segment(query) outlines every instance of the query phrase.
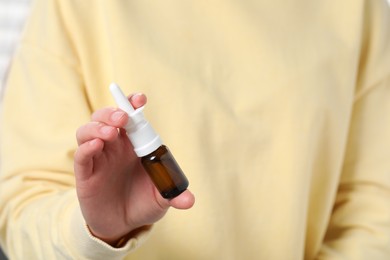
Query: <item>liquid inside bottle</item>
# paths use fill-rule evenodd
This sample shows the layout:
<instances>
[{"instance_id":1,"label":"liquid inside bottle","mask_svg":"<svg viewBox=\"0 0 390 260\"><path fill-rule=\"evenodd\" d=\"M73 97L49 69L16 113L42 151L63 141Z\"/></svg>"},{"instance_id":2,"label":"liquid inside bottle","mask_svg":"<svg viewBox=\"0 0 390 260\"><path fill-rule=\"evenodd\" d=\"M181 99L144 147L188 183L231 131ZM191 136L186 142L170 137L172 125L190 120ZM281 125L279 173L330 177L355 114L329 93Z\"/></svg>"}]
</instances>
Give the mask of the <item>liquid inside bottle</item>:
<instances>
[{"instance_id":1,"label":"liquid inside bottle","mask_svg":"<svg viewBox=\"0 0 390 260\"><path fill-rule=\"evenodd\" d=\"M162 196L167 199L171 199L177 196L187 189L189 184L188 180L179 166L171 153L165 145L161 145L158 149L151 153L143 157L142 157L141 161L145 169Z\"/></svg>"}]
</instances>

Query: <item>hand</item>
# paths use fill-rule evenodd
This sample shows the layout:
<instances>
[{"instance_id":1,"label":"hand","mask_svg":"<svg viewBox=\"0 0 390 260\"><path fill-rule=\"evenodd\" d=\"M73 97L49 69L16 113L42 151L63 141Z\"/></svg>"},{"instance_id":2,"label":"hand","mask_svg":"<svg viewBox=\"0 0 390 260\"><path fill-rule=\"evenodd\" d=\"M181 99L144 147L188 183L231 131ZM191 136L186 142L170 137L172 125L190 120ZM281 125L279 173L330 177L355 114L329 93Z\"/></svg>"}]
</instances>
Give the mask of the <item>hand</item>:
<instances>
[{"instance_id":1,"label":"hand","mask_svg":"<svg viewBox=\"0 0 390 260\"><path fill-rule=\"evenodd\" d=\"M91 231L95 236L112 245L123 236L140 227L154 223L163 217L170 206L179 209L190 209L194 203L195 199L191 192L187 190L172 200L165 200L159 193L140 163L140 159L136 156L123 128L126 124L128 119L127 114L120 109L104 108L92 114L92 121L79 128L76 135L79 146L75 154L74 161L77 194L83 216ZM130 98L132 104L136 109L146 103L146 96L141 93Z\"/></svg>"}]
</instances>

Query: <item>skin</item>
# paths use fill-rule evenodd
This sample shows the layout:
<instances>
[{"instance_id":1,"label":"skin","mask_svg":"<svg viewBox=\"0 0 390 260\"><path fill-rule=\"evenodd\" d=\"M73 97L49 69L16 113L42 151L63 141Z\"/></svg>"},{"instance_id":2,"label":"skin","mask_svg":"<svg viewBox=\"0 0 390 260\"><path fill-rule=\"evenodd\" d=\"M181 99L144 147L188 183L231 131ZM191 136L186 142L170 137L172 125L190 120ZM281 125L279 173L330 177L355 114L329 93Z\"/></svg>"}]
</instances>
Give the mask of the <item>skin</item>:
<instances>
[{"instance_id":1,"label":"skin","mask_svg":"<svg viewBox=\"0 0 390 260\"><path fill-rule=\"evenodd\" d=\"M134 154L132 146L123 128L128 120L127 114L119 109L107 107L94 112L89 122L78 129L76 135L79 146L74 156L74 166L76 181L76 189L82 213L91 233L98 238L112 245L124 236L145 226L153 224L162 218L170 207L178 209L188 209L192 207L195 201L194 195L188 190L171 200L163 199L140 164L139 158ZM137 108L146 104L146 96L142 94L134 94L129 99L133 107Z\"/></svg>"}]
</instances>

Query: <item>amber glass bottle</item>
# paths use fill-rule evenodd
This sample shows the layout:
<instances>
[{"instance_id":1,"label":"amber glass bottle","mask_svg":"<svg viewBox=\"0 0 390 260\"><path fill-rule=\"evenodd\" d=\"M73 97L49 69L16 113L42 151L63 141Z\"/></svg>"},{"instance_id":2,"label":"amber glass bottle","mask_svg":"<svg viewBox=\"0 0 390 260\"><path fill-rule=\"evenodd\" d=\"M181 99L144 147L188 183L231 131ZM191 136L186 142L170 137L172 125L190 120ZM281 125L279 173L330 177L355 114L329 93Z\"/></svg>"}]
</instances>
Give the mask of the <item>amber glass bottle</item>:
<instances>
[{"instance_id":1,"label":"amber glass bottle","mask_svg":"<svg viewBox=\"0 0 390 260\"><path fill-rule=\"evenodd\" d=\"M186 177L171 153L165 145L161 145L158 149L151 153L141 158L142 163L145 169L162 196L167 199L172 199L180 194L188 188L189 183Z\"/></svg>"},{"instance_id":2,"label":"amber glass bottle","mask_svg":"<svg viewBox=\"0 0 390 260\"><path fill-rule=\"evenodd\" d=\"M129 117L129 122L125 127L127 135L131 142L138 157L140 157L143 165L153 182L163 197L167 199L171 199L177 196L187 189L189 182L174 158L168 149L162 142L159 136L154 130L145 118L143 114L143 107L139 108L135 110L130 103L119 87L119 86L114 83L110 85L110 90L119 108L126 112Z\"/></svg>"}]
</instances>

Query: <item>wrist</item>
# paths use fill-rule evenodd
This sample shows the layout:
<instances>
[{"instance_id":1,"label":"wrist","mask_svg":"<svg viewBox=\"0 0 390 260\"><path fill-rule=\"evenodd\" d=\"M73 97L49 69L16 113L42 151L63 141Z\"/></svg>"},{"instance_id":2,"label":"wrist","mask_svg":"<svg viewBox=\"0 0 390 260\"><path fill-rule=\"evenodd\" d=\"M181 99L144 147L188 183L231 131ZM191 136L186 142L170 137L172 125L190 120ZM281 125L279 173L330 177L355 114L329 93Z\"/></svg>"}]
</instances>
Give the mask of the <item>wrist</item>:
<instances>
[{"instance_id":1,"label":"wrist","mask_svg":"<svg viewBox=\"0 0 390 260\"><path fill-rule=\"evenodd\" d=\"M148 230L152 227L149 225L142 226L131 231L122 236L111 238L106 238L95 234L87 224L87 227L92 236L93 236L104 242L109 245L115 248L120 248L126 245L127 242L132 238L136 237L138 234Z\"/></svg>"}]
</instances>

